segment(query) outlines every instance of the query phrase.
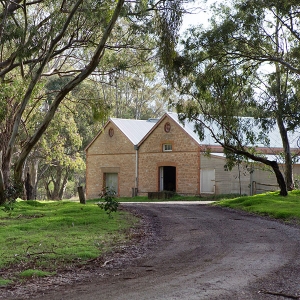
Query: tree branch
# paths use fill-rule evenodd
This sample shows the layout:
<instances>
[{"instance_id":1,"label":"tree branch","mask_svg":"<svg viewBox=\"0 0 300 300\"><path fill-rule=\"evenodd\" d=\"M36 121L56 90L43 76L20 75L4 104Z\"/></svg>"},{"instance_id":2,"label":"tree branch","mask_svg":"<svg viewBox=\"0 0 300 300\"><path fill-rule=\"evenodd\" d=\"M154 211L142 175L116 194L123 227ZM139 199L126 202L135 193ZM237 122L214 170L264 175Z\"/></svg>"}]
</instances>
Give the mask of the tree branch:
<instances>
[{"instance_id":1,"label":"tree branch","mask_svg":"<svg viewBox=\"0 0 300 300\"><path fill-rule=\"evenodd\" d=\"M13 131L7 148L6 155L7 159L10 160L15 142L16 137L18 133L18 129L20 124L22 115L32 94L33 90L37 83L40 77L45 66L48 62L52 54L57 43L61 40L78 8L81 4L83 0L78 0L74 6L65 23L62 29L58 34L52 41L49 48L47 53L42 61L42 62L36 73L33 77L25 94L21 103L14 122ZM21 174L19 174L19 175L21 179Z\"/></svg>"},{"instance_id":2,"label":"tree branch","mask_svg":"<svg viewBox=\"0 0 300 300\"><path fill-rule=\"evenodd\" d=\"M52 103L48 112L44 120L39 127L36 132L31 138L26 145L22 151L16 163L15 171L20 179L21 177L21 170L26 158L34 146L39 140L41 136L45 131L53 118L56 111L61 102L69 92L89 76L98 65L104 53L105 46L107 41L116 22L119 16L125 0L118 0L116 7L109 23L98 45L90 62L81 73L63 87L56 97Z\"/></svg>"}]
</instances>

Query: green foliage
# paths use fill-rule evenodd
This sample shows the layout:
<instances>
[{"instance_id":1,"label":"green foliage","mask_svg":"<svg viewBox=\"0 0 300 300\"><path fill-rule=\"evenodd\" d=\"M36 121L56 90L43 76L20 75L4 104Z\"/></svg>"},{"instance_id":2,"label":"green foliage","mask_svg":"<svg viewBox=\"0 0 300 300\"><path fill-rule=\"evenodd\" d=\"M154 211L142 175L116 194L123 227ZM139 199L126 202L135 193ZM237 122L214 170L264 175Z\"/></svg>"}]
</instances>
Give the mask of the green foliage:
<instances>
[{"instance_id":1,"label":"green foliage","mask_svg":"<svg viewBox=\"0 0 300 300\"><path fill-rule=\"evenodd\" d=\"M82 119L77 116L83 112L82 105L77 103L78 99L70 99L65 101L49 126L47 131L40 140L36 152L30 157L33 164L39 160L39 171L43 174L39 176L40 182L39 187L46 189L45 198L56 200L64 198L63 192L69 180L74 180L75 175L84 177L85 164L82 150L85 137L85 132L90 129L85 123L81 124ZM66 79L53 79L48 82L47 87L49 90L49 94L53 96L56 92L64 83ZM49 104L52 102L50 95L47 100ZM41 197L40 191L37 197Z\"/></svg>"},{"instance_id":2,"label":"green foliage","mask_svg":"<svg viewBox=\"0 0 300 300\"><path fill-rule=\"evenodd\" d=\"M61 199L67 180L84 181L84 157L83 150L99 128L93 121L104 122L111 113L118 117L142 118L157 117L166 109L167 97L163 96L164 87L157 78L154 63L154 50L159 43L161 49L165 49L164 54L165 59L174 54L182 12L182 1L155 1L119 2L114 0L100 1L87 0L83 3L69 1L57 2L47 0L17 5L7 2L9 14L5 12L7 6L3 5L0 12L5 17L2 21L0 38L1 58L1 76L0 133L2 160L8 162L3 173L7 178L10 171L20 178L25 163L33 174L38 167L38 176L30 176L39 179L39 188L44 187L48 198ZM117 17L116 24L107 28L113 15ZM95 51L105 40L104 51ZM1 186L1 201L4 188ZM78 86L85 79L85 84ZM33 188L38 184L34 181Z\"/></svg>"},{"instance_id":3,"label":"green foliage","mask_svg":"<svg viewBox=\"0 0 300 300\"><path fill-rule=\"evenodd\" d=\"M14 209L14 204L17 198L22 197L23 193L23 185L21 182L17 182L12 178L10 178L7 186L5 190L4 191L4 197L6 201L3 209L4 211L8 212Z\"/></svg>"},{"instance_id":4,"label":"green foliage","mask_svg":"<svg viewBox=\"0 0 300 300\"><path fill-rule=\"evenodd\" d=\"M160 37L158 44L159 48L159 54L161 62L164 66L169 66L163 70L168 71L173 65L174 58L176 57L176 47L178 39L179 31L180 26L182 22L183 2L180 0L176 0L170 1L161 2L163 7L161 7L161 11L159 13L159 17L157 21L157 27L156 31ZM166 72L167 78L168 76L168 72Z\"/></svg>"},{"instance_id":5,"label":"green foliage","mask_svg":"<svg viewBox=\"0 0 300 300\"><path fill-rule=\"evenodd\" d=\"M180 92L181 98L177 106L178 112L182 113L182 119L196 121L197 125L196 130L202 140L209 135L225 149L229 168L236 163L235 157L229 152L271 165L271 161L262 158L260 153L256 150L258 145L269 147L270 142L268 136L275 123L281 136L281 140L276 147L284 147L285 181L280 171L276 173L279 186L282 194L286 194L286 189L293 186L291 157L288 131L294 131L300 125L299 104L299 82L300 64L296 54L300 39L298 23L299 4L288 0L286 5L276 2L256 0L252 1L233 1L228 4L215 4L212 10L212 17L209 27L204 29L200 26L193 28L185 35L180 51L174 59L173 66L168 65L169 82ZM254 117L255 121L245 118L250 116ZM275 167L274 172L279 169Z\"/></svg>"},{"instance_id":6,"label":"green foliage","mask_svg":"<svg viewBox=\"0 0 300 300\"><path fill-rule=\"evenodd\" d=\"M118 208L119 204L119 200L118 202L115 197L116 193L114 190L108 187L107 187L102 191L101 196L101 198L104 200L101 202L99 202L96 204L108 214L109 218L112 218L112 212L116 212Z\"/></svg>"},{"instance_id":7,"label":"green foliage","mask_svg":"<svg viewBox=\"0 0 300 300\"><path fill-rule=\"evenodd\" d=\"M15 205L15 201L13 200L9 201L6 201L3 205L3 206L2 210L7 213L10 214L13 209L14 209Z\"/></svg>"}]
</instances>

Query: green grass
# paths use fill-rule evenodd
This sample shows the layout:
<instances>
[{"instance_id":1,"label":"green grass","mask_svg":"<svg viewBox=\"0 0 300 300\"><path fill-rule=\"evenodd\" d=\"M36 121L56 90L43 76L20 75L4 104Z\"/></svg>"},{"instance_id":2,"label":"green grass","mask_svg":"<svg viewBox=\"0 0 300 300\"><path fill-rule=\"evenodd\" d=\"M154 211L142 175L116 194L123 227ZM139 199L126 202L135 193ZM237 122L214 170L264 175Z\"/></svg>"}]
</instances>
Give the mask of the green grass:
<instances>
[{"instance_id":1,"label":"green grass","mask_svg":"<svg viewBox=\"0 0 300 300\"><path fill-rule=\"evenodd\" d=\"M13 210L6 212L0 206L0 271L7 270L16 270L15 275L17 277L17 272L22 272L28 270L38 270L46 272L53 272L59 267L72 264L81 264L90 259L98 257L111 250L118 245L127 241L128 237L128 229L137 223L137 219L130 214L123 211L119 211L113 214L113 218L109 218L106 213L93 203L87 203L85 206L79 203L62 201L57 202L35 201L17 201L14 206ZM12 278L5 278L2 280L7 280Z\"/></svg>"},{"instance_id":2,"label":"green grass","mask_svg":"<svg viewBox=\"0 0 300 300\"><path fill-rule=\"evenodd\" d=\"M44 277L49 276L54 274L56 272L48 272L40 270L32 269L28 269L23 271L18 275L21 277L25 278L40 277Z\"/></svg>"},{"instance_id":3,"label":"green grass","mask_svg":"<svg viewBox=\"0 0 300 300\"><path fill-rule=\"evenodd\" d=\"M14 209L6 212L0 206L0 271L10 276L3 275L0 279L0 286L4 286L22 278L45 276L52 274L59 268L66 266L83 264L88 260L98 257L112 250L117 246L127 242L129 229L139 221L130 214L123 211L119 211L113 214L113 219L109 218L105 211L101 210L96 204L100 199L89 200L85 206L77 202L59 201L16 201ZM282 197L276 192L269 193L252 196L221 195L208 197L182 196L177 195L169 200L182 201L217 200L214 205L224 206L287 220L300 220L300 191L291 191L288 197ZM150 201L147 196L130 198L119 198L118 201L123 202L129 201L140 202ZM163 200L150 200L154 202Z\"/></svg>"},{"instance_id":4,"label":"green grass","mask_svg":"<svg viewBox=\"0 0 300 300\"><path fill-rule=\"evenodd\" d=\"M237 198L229 200L223 200L214 204L221 206L244 210L250 212L262 215L267 215L274 218L287 220L287 221L292 219L300 222L300 190L291 191L287 197L280 196L278 192L272 192L250 196L237 197Z\"/></svg>"},{"instance_id":5,"label":"green grass","mask_svg":"<svg viewBox=\"0 0 300 300\"><path fill-rule=\"evenodd\" d=\"M0 279L0 287L3 286L10 285L8 284L12 283L12 280L1 278Z\"/></svg>"}]
</instances>

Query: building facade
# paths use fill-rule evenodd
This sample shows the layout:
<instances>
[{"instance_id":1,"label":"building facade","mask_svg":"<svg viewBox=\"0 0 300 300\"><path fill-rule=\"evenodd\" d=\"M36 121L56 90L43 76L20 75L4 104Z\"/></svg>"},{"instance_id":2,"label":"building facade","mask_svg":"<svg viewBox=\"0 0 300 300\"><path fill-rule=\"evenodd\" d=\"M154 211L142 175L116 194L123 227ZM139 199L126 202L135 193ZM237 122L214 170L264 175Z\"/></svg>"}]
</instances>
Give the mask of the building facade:
<instances>
[{"instance_id":1,"label":"building facade","mask_svg":"<svg viewBox=\"0 0 300 300\"><path fill-rule=\"evenodd\" d=\"M273 173L260 164L254 163L242 163L229 171L226 167L226 161L221 147L208 138L204 141L200 141L194 130L194 124L189 123L181 124L176 113L167 113L159 119L151 119L146 121L138 120L110 119L104 127L86 148L86 198L98 198L103 188L109 187L116 191L118 196L127 197L134 195L145 195L150 192L167 191L173 191L179 194L196 195L221 194L253 194L278 189L276 179ZM299 175L299 165L294 165L294 173ZM210 147L210 155L205 151Z\"/></svg>"}]
</instances>

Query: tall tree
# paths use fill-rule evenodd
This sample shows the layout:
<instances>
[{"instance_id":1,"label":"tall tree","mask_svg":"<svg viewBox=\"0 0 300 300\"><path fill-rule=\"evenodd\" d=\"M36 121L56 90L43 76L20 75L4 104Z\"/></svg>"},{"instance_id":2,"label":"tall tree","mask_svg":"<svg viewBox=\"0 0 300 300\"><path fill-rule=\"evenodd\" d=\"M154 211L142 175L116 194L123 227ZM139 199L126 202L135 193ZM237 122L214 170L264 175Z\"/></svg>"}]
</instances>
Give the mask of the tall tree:
<instances>
[{"instance_id":1,"label":"tall tree","mask_svg":"<svg viewBox=\"0 0 300 300\"><path fill-rule=\"evenodd\" d=\"M277 165L274 169L282 194L286 194L285 181L289 189L293 188L292 169L292 155L288 138L288 132L296 129L299 123L299 117L288 103L292 102L297 108L299 104L297 95L300 66L298 58L300 33L298 24L299 20L299 4L294 1L247 1L233 1L230 6L223 5L215 6L214 16L211 20L211 25L209 29L195 28L191 29L190 33L183 43L183 50L173 61L173 66L171 70L176 71L168 77L172 83L177 82L177 86L181 92L193 94L194 99L202 104L208 102L204 95L204 90L212 95L208 85L213 89L218 85L215 80L205 81L211 70L216 70L224 76L223 84L228 84L225 80L228 74L237 74L232 77L237 85L236 75L245 75L243 85L251 84L254 88L249 102L239 97L239 105L243 108L237 111L229 96L222 103L228 112L217 111L223 118L221 123L229 128L232 121L225 115L234 112L236 116L251 115L255 117L258 125L263 131L257 137L267 134L275 120L280 131L284 152L286 166L285 171L285 180L283 180L277 170ZM215 118L206 107L202 110L198 108L198 113L203 113ZM239 154L241 149L231 149L234 153ZM242 131L236 137L240 140ZM226 148L225 138L222 145ZM237 143L246 147L246 143ZM195 117L197 109L193 108ZM245 148L242 152L247 156ZM269 82L269 87L264 83ZM267 161L263 162L270 165Z\"/></svg>"},{"instance_id":2,"label":"tall tree","mask_svg":"<svg viewBox=\"0 0 300 300\"><path fill-rule=\"evenodd\" d=\"M129 47L133 47L131 36L123 36L119 42L111 42L110 36L119 32L122 27L121 18L126 20L136 37L143 37L145 33L157 33L160 47L164 49L173 49L176 45L177 30L181 19L183 1L179 0L171 1L138 1L134 3L130 1L120 0L116 1L110 0L101 1L79 0L73 3L65 0L55 2L47 0L30 2L18 1L13 2L5 1L0 12L0 39L1 43L0 72L1 84L5 86L4 90L16 88L18 79L22 82L23 92L19 94L19 99L12 97L13 104L10 108L12 115L10 119L5 118L4 122L10 126L11 132L1 131L1 135L7 136L7 142L1 144L2 162L2 174L0 182L0 201L4 201L4 189L9 183L9 179L12 163L14 179L17 185L21 187L23 169L25 161L48 127L59 107L67 95L83 81L92 75L109 51L120 51ZM57 91L42 121L32 134L27 136L22 131L26 130L24 125L30 114L29 106L42 104L46 97L40 95L36 97L43 88L45 78L54 75L69 75L69 81ZM113 72L119 69L114 66L110 69L101 69L104 73ZM20 136L26 136L26 140L21 143ZM161 41L164 36L168 38L167 42ZM9 99L9 90L4 98ZM83 53L90 53L83 58ZM143 49L149 51L154 49Z\"/></svg>"},{"instance_id":3,"label":"tall tree","mask_svg":"<svg viewBox=\"0 0 300 300\"><path fill-rule=\"evenodd\" d=\"M189 95L190 101L182 100L177 105L177 109L181 120L187 119L196 123L195 127L201 139L204 139L206 135L212 136L214 140L222 146L227 158L230 162L227 166L233 166L235 160L238 164L241 157L243 157L247 160L253 160L264 164L272 168L275 174L280 190L280 195L287 196L287 191L285 181L283 176L276 161L269 160L265 155L258 150L258 145L262 145L268 146L270 142L267 135L269 129L262 127L254 118L240 117L247 112L247 107L251 107L253 91L251 85L245 83L253 75L248 73L240 74L227 69L223 65L216 66L213 64L204 69L200 76L199 72L193 73L193 77L189 72L189 85L185 85L183 90L185 98Z\"/></svg>"},{"instance_id":4,"label":"tall tree","mask_svg":"<svg viewBox=\"0 0 300 300\"><path fill-rule=\"evenodd\" d=\"M50 5L52 9L46 14L38 15L37 10L42 12L46 7L48 1L35 2L35 7L21 6L15 4L4 7L2 15L2 34L0 37L2 40L2 53L6 54L2 56L1 69L2 83L9 79L13 80L13 72L18 69L27 82L27 88L20 101L12 122L13 124L12 130L3 158L2 168L5 170L4 174L4 184L8 185L8 176L13 153L23 114L30 101L38 82L50 61L58 56L62 58L62 54L66 51L70 51L77 43L81 44L86 37L86 28L82 27L84 23L88 21L87 14L83 22L80 19L83 1L78 0L72 7L62 7ZM43 121L40 126L32 136L27 140L15 162L14 173L15 181L21 182L22 170L25 161L30 152L47 128L61 102L68 93L81 82L90 75L99 63L103 54L105 45L120 13L125 0L119 0L116 6L111 9L107 5L108 11L113 14L108 21L103 21L106 25L102 35L98 40L92 57L89 64L80 71L77 76L65 85L58 93L51 105ZM8 31L16 28L20 28L16 35ZM9 43L14 46L9 48ZM40 19L35 17L40 15ZM75 29L73 33L69 31Z\"/></svg>"}]
</instances>

